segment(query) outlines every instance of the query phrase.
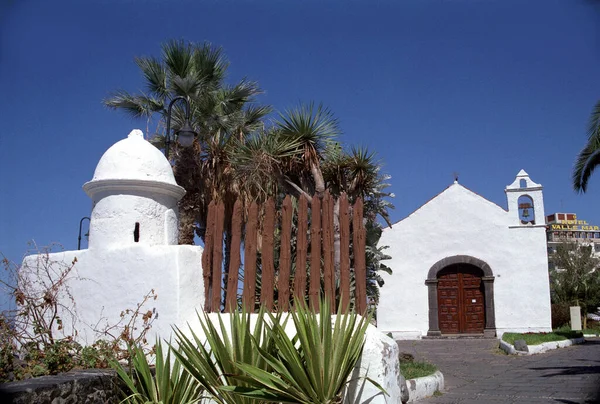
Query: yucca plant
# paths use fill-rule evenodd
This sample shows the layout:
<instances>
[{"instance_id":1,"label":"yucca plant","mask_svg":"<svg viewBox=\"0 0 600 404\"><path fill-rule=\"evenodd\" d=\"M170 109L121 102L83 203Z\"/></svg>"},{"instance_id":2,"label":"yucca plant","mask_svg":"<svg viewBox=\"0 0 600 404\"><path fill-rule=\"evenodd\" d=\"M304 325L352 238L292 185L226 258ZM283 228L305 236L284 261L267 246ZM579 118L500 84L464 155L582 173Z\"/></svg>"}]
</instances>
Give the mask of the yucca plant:
<instances>
[{"instance_id":1,"label":"yucca plant","mask_svg":"<svg viewBox=\"0 0 600 404\"><path fill-rule=\"evenodd\" d=\"M255 343L255 348L273 370L268 370L237 360L236 365L247 375L238 377L247 382L249 386L225 387L227 391L268 402L318 404L341 403L351 374L363 350L366 332L371 317L360 317L354 312L337 315L334 321L328 302L321 302L319 313L312 312L304 305L300 304L290 313L297 332L296 336L291 337L286 333L285 326L271 315L271 330L275 344L275 351L269 351ZM385 393L377 383L369 379L372 383Z\"/></svg>"},{"instance_id":2,"label":"yucca plant","mask_svg":"<svg viewBox=\"0 0 600 404\"><path fill-rule=\"evenodd\" d=\"M116 370L119 377L124 383L126 387L123 391L124 398L122 403L159 404L190 404L199 402L201 390L200 384L182 367L176 358L171 368L171 349L168 349L165 357L160 340L156 345L156 363L154 376L145 353L141 347L137 346L130 347L132 369L130 374L117 360L111 360L110 365Z\"/></svg>"},{"instance_id":3,"label":"yucca plant","mask_svg":"<svg viewBox=\"0 0 600 404\"><path fill-rule=\"evenodd\" d=\"M205 337L202 338L190 328L191 337L186 336L179 328L175 327L176 344L178 348L174 353L183 366L205 390L205 394L211 399L218 403L225 404L248 404L262 402L248 396L241 395L224 387L229 386L248 387L249 385L244 379L245 373L237 364L243 363L266 372L273 371L261 352L273 354L274 342L270 328L265 320L270 319L278 325L281 321L281 315L267 315L262 307L256 317L256 322L251 326L251 315L243 310L230 313L230 327L228 332L221 314L217 314L218 324L214 324L207 313L197 314ZM260 354L256 347L260 349Z\"/></svg>"}]
</instances>

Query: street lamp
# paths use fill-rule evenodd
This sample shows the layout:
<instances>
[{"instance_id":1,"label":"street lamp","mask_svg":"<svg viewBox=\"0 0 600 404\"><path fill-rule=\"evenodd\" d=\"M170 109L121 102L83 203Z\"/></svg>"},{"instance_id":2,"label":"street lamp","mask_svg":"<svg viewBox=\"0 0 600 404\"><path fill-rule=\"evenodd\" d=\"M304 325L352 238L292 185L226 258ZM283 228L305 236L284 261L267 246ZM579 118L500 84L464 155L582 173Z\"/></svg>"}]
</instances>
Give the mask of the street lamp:
<instances>
[{"instance_id":1,"label":"street lamp","mask_svg":"<svg viewBox=\"0 0 600 404\"><path fill-rule=\"evenodd\" d=\"M169 158L169 147L171 142L170 137L170 129L171 113L172 107L177 100L184 100L185 104L185 120L183 126L175 132L177 142L184 147L188 147L192 145L193 141L197 134L191 126L189 121L190 117L190 104L186 97L178 96L173 98L168 107L167 114L167 124L165 142L165 156Z\"/></svg>"},{"instance_id":2,"label":"street lamp","mask_svg":"<svg viewBox=\"0 0 600 404\"><path fill-rule=\"evenodd\" d=\"M80 250L81 248L82 230L82 225L84 220L88 220L88 232L83 236L89 237L89 230L90 218L88 217L83 217L80 221L79 228L78 245L77 249Z\"/></svg>"}]
</instances>

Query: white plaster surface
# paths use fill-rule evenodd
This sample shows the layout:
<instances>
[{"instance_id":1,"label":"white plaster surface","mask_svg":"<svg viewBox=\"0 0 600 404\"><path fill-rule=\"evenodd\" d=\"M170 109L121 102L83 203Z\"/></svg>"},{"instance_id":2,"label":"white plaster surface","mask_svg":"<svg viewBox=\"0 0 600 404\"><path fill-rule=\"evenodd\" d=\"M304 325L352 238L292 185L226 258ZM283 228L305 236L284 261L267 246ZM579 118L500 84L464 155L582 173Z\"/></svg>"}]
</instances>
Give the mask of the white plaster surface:
<instances>
[{"instance_id":1,"label":"white plaster surface","mask_svg":"<svg viewBox=\"0 0 600 404\"><path fill-rule=\"evenodd\" d=\"M202 248L193 246L151 246L141 244L122 248L72 251L50 254L50 262L71 262L76 256L77 260L68 286L76 304L75 311L76 319L75 324L71 324L70 316L63 315L67 333L74 327L78 332L77 341L85 345L89 345L99 338L108 339L100 333L109 326L119 324L121 312L127 309L134 309L152 289L157 294L157 299L148 301L142 308L142 313L151 310L156 310L158 317L153 324L148 340L152 342L157 334L167 339L171 331L171 324L182 325L195 318L195 309L203 306L204 298L201 264ZM38 257L34 255L25 258L23 266L35 265Z\"/></svg>"},{"instance_id":2,"label":"white plaster surface","mask_svg":"<svg viewBox=\"0 0 600 404\"><path fill-rule=\"evenodd\" d=\"M97 165L92 181L96 181L118 179L131 179L155 181L167 183L173 185L177 185L170 164L161 152L161 151L144 139L143 131L136 129L131 131L127 138L116 143L105 152Z\"/></svg>"},{"instance_id":3,"label":"white plaster surface","mask_svg":"<svg viewBox=\"0 0 600 404\"><path fill-rule=\"evenodd\" d=\"M461 255L474 257L487 263L493 272L496 327L501 332L522 330L541 331L551 331L550 300L545 226L519 225L516 200L520 194L526 194L539 203L543 203L541 187L537 183L535 189L523 189L507 192L507 197L510 203L508 211L489 201L459 184L455 183L406 218L383 231L379 245L391 247L385 251L393 258L385 264L393 269L393 275L382 274L386 283L381 289L381 297L378 309L378 325L381 330L398 335L426 335L429 328L428 288L425 284L430 268L444 258ZM535 205L536 217L543 221L543 206Z\"/></svg>"},{"instance_id":4,"label":"white plaster surface","mask_svg":"<svg viewBox=\"0 0 600 404\"><path fill-rule=\"evenodd\" d=\"M391 331L392 337L392 339L397 340L410 340L421 339L422 335L421 331Z\"/></svg>"},{"instance_id":5,"label":"white plaster surface","mask_svg":"<svg viewBox=\"0 0 600 404\"><path fill-rule=\"evenodd\" d=\"M406 381L409 392L409 398L408 402L416 402L424 398L433 396L436 391L443 391L445 386L444 383L444 376L440 371L436 371L434 374L420 378L410 379Z\"/></svg>"},{"instance_id":6,"label":"white plaster surface","mask_svg":"<svg viewBox=\"0 0 600 404\"><path fill-rule=\"evenodd\" d=\"M83 186L93 202L90 224L89 249L51 254L49 259L57 268L78 258L68 285L76 305L75 312L76 319L71 322L71 316L64 314L65 330L74 328L78 331L77 340L83 344L90 344L103 335L100 331L120 323L122 311L134 310L153 289L157 297L141 308L142 313L152 310L159 314L152 326L148 341L154 340L154 334L168 339L172 324L182 325L195 317L195 309L203 307L204 295L201 262L202 247L177 245L178 213L177 203L186 191L175 183L170 164L161 152L144 139L141 131L133 130L127 138L118 142L105 152L97 166L92 180ZM25 257L24 268L37 264L40 256ZM136 223L139 227L139 240L134 237Z\"/></svg>"},{"instance_id":7,"label":"white plaster surface","mask_svg":"<svg viewBox=\"0 0 600 404\"><path fill-rule=\"evenodd\" d=\"M139 242L149 245L177 244L178 201L185 193L184 189L176 184L170 164L159 150L144 139L140 130L133 130L127 138L118 142L106 151L99 161L92 180L84 184L83 188L93 201L89 233L89 249L98 247L107 248L135 245L134 231L137 222L139 229Z\"/></svg>"},{"instance_id":8,"label":"white plaster surface","mask_svg":"<svg viewBox=\"0 0 600 404\"><path fill-rule=\"evenodd\" d=\"M371 383L360 380L349 387L346 403L353 403L394 404L407 401L403 397L407 398L406 382L400 371L399 356L399 348L395 341L380 331L371 324L367 330L365 345L362 355L353 374L353 378L360 378L369 377L382 386L388 395L385 395Z\"/></svg>"}]
</instances>

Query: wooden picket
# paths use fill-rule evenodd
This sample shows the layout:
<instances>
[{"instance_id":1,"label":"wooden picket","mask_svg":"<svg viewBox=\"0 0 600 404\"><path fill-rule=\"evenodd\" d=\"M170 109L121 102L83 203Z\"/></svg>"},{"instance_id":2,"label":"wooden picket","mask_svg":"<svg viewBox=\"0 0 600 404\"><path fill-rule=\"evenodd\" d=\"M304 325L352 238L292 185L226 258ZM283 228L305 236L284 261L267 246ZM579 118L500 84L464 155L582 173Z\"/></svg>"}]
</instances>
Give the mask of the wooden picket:
<instances>
[{"instance_id":1,"label":"wooden picket","mask_svg":"<svg viewBox=\"0 0 600 404\"><path fill-rule=\"evenodd\" d=\"M275 202L271 198L261 205L254 202L245 210L242 200L235 201L232 212L229 249L228 268L224 268L225 243L224 238L225 213L223 202L211 202L209 206L204 251L202 256L203 276L205 288L205 311L216 312L236 310L241 305L248 311L255 311L258 305L262 304L270 311L288 311L298 301L307 302L312 309L317 310L322 296L330 302L332 308L341 303L340 309L345 312L351 306L359 313L365 313L367 308L366 291L366 266L365 245L366 233L363 222L363 203L359 198L351 207L345 193L337 200L326 192L322 198L315 196L310 201L303 197L296 202L289 194L283 201L280 210L276 210ZM356 287L351 294L352 278Z\"/></svg>"}]
</instances>

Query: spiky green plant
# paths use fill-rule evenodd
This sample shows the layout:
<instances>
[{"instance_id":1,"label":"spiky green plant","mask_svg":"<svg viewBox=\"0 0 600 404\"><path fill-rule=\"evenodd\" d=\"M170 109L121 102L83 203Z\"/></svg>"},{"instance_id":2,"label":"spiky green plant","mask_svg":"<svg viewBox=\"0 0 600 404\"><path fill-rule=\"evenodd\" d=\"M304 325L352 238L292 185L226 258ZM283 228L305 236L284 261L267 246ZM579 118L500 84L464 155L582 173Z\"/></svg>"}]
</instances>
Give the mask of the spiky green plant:
<instances>
[{"instance_id":1,"label":"spiky green plant","mask_svg":"<svg viewBox=\"0 0 600 404\"><path fill-rule=\"evenodd\" d=\"M271 315L271 330L275 344L275 351L269 351L256 344L255 348L273 370L267 370L239 361L235 364L248 375L238 377L249 383L249 387L225 387L227 391L269 402L288 403L322 404L339 403L343 401L345 388L349 382L349 378L362 352L370 316L362 317L353 312L332 317L328 302L321 302L318 314L301 304L290 312L297 334L293 337L288 336L284 325ZM381 387L369 379L373 383L383 391Z\"/></svg>"},{"instance_id":2,"label":"spiky green plant","mask_svg":"<svg viewBox=\"0 0 600 404\"><path fill-rule=\"evenodd\" d=\"M248 383L243 380L244 372L237 363L243 363L266 372L271 372L271 367L255 347L258 346L261 352L273 353L274 343L270 329L265 320L269 318L262 307L252 328L251 314L241 311L230 312L230 327L228 331L221 314L216 314L219 323L215 325L207 313L198 314L199 321L204 335L204 339L190 328L191 337L186 336L179 328L175 327L176 343L179 347L174 353L185 369L200 383L212 400L222 404L243 404L258 403L254 398L240 395L222 387L227 386L247 387ZM279 324L281 315L269 316L275 322Z\"/></svg>"},{"instance_id":3,"label":"spiky green plant","mask_svg":"<svg viewBox=\"0 0 600 404\"><path fill-rule=\"evenodd\" d=\"M185 370L181 368L179 361L175 360L171 368L171 349L168 349L165 357L160 340L156 345L156 360L155 375L152 374L151 368L143 348L136 346L130 347L132 362L131 374L116 360L111 360L110 365L116 370L119 377L124 383L126 387L123 391L124 398L122 403L159 404L190 404L199 402L201 390L199 383Z\"/></svg>"}]
</instances>

